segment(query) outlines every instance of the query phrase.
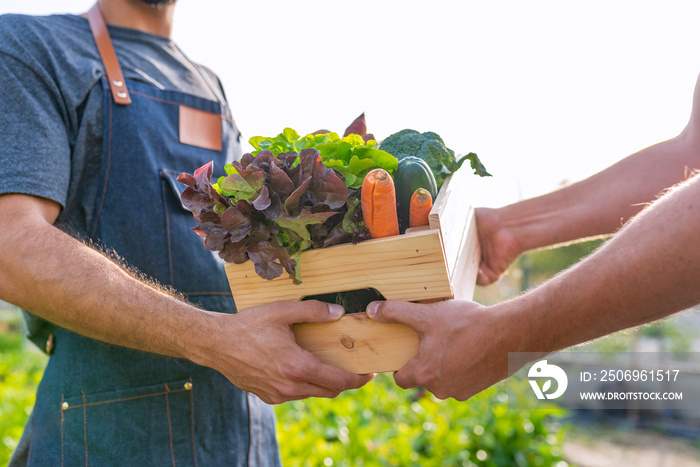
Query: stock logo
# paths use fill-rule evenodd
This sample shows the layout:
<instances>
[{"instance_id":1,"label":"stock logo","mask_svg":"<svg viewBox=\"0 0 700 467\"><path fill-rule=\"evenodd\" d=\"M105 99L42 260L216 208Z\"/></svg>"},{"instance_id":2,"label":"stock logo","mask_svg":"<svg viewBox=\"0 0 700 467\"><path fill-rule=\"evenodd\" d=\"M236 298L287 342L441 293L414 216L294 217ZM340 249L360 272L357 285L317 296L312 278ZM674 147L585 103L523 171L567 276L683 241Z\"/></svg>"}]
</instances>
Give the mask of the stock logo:
<instances>
[{"instance_id":1,"label":"stock logo","mask_svg":"<svg viewBox=\"0 0 700 467\"><path fill-rule=\"evenodd\" d=\"M538 399L555 399L564 394L568 384L568 379L564 371L556 365L547 363L547 360L541 360L533 365L528 372L529 383ZM552 380L555 380L557 384L555 391L550 393L552 386ZM540 388L538 379L546 379Z\"/></svg>"}]
</instances>

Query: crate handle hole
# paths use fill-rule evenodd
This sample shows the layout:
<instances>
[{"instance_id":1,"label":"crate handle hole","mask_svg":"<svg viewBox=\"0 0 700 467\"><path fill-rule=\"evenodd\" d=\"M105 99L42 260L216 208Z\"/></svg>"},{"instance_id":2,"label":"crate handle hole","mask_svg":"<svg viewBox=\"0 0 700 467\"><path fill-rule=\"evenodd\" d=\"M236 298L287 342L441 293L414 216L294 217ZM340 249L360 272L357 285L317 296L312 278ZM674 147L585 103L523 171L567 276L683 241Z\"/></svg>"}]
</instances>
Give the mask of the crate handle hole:
<instances>
[{"instance_id":1,"label":"crate handle hole","mask_svg":"<svg viewBox=\"0 0 700 467\"><path fill-rule=\"evenodd\" d=\"M303 301L308 300L317 300L329 303L339 304L345 308L346 313L355 313L364 312L368 304L373 301L386 300L384 296L379 291L374 288L362 288L353 290L305 296L299 299Z\"/></svg>"}]
</instances>

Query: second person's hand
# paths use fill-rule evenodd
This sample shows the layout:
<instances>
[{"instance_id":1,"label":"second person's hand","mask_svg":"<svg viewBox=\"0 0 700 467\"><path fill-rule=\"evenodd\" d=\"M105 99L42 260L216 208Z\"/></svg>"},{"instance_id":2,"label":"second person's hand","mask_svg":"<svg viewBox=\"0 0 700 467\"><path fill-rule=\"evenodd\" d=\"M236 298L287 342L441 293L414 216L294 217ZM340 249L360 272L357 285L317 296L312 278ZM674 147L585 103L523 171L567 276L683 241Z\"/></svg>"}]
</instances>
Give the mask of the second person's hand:
<instances>
[{"instance_id":1,"label":"second person's hand","mask_svg":"<svg viewBox=\"0 0 700 467\"><path fill-rule=\"evenodd\" d=\"M478 271L477 280L478 285L487 285L496 281L519 256L524 251L514 232L505 225L501 212L497 209L485 208L477 208L475 212L481 252L481 259Z\"/></svg>"},{"instance_id":2,"label":"second person's hand","mask_svg":"<svg viewBox=\"0 0 700 467\"><path fill-rule=\"evenodd\" d=\"M508 355L504 341L509 334L499 316L488 308L470 301L450 300L429 304L422 304L392 300L383 302L372 302L367 309L368 316L380 322L404 324L414 329L419 337L418 354L393 375L397 385L403 388L424 387L440 399L453 398L464 401L506 377L508 370Z\"/></svg>"}]
</instances>

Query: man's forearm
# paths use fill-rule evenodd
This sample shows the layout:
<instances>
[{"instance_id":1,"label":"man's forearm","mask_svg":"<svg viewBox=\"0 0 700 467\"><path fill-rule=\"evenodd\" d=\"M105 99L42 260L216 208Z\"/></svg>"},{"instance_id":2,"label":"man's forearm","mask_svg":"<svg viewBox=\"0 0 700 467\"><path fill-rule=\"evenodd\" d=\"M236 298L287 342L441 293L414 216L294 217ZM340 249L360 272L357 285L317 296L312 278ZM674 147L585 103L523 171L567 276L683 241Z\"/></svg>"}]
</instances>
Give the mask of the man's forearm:
<instances>
[{"instance_id":1,"label":"man's forearm","mask_svg":"<svg viewBox=\"0 0 700 467\"><path fill-rule=\"evenodd\" d=\"M38 218L32 219L37 214L24 212L19 208L13 217L14 221L5 225L0 238L0 293L3 299L22 307L56 324L79 333L105 342L176 357L193 358L192 353L197 351L193 343L203 341L195 337L197 333L207 334L206 325L211 314L198 309L159 289L136 278L109 258Z\"/></svg>"},{"instance_id":2,"label":"man's forearm","mask_svg":"<svg viewBox=\"0 0 700 467\"><path fill-rule=\"evenodd\" d=\"M317 301L277 302L228 314L201 310L136 277L102 254L55 228L52 224L58 214L58 205L47 200L23 195L0 195L0 291L0 298L20 306L46 319L75 332L101 341L168 356L184 358L219 371L239 388L254 393L269 404L310 397L336 397L342 390L359 388L372 376L358 376L323 363L297 345L290 327L298 322L328 322L341 318L344 309Z\"/></svg>"},{"instance_id":3,"label":"man's forearm","mask_svg":"<svg viewBox=\"0 0 700 467\"><path fill-rule=\"evenodd\" d=\"M498 311L526 325L530 337L526 346L529 351L553 351L589 340L616 331L658 319L691 306L700 303L700 177L696 176L649 207L591 256L532 291L518 298L495 306Z\"/></svg>"},{"instance_id":4,"label":"man's forearm","mask_svg":"<svg viewBox=\"0 0 700 467\"><path fill-rule=\"evenodd\" d=\"M700 146L695 135L688 130L677 137L642 150L622 160L616 164L586 179L551 193L501 208L500 215L505 221L503 227L512 230L520 243L523 251L589 237L612 234L666 188L684 180L693 169L700 168Z\"/></svg>"}]
</instances>

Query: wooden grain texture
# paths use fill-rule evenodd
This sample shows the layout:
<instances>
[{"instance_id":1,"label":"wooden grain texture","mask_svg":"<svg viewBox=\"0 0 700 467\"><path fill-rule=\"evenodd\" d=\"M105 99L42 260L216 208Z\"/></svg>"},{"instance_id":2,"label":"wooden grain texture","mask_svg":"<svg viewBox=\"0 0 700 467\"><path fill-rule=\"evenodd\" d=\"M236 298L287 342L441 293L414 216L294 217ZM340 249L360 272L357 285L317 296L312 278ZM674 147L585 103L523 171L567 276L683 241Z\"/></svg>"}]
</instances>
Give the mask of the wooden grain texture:
<instances>
[{"instance_id":1,"label":"wooden grain texture","mask_svg":"<svg viewBox=\"0 0 700 467\"><path fill-rule=\"evenodd\" d=\"M469 181L468 177L470 174L468 170L459 170L447 178L436 200L429 216L429 220L431 229L436 229L440 232L443 248L447 263L448 273L452 277L455 273L455 268L463 246L465 228L468 224L469 214L473 209L467 195L467 189Z\"/></svg>"},{"instance_id":2,"label":"wooden grain texture","mask_svg":"<svg viewBox=\"0 0 700 467\"><path fill-rule=\"evenodd\" d=\"M466 224L463 230L460 246L451 276L451 283L453 294L453 299L472 300L475 291L476 281L481 255L474 209L473 208L467 213Z\"/></svg>"},{"instance_id":3,"label":"wooden grain texture","mask_svg":"<svg viewBox=\"0 0 700 467\"><path fill-rule=\"evenodd\" d=\"M418 336L414 330L404 325L379 323L370 319L365 313L348 314L336 322L328 323L306 323L293 325L292 329L299 345L312 353L323 362L357 374L364 374L396 371L418 353Z\"/></svg>"},{"instance_id":4,"label":"wooden grain texture","mask_svg":"<svg viewBox=\"0 0 700 467\"><path fill-rule=\"evenodd\" d=\"M321 249L303 251L300 261L302 284L296 285L285 275L270 281L261 279L255 272L251 261L241 264L226 263L226 271L238 308L246 308L280 300L297 300L313 295L375 287L386 299L397 299L411 301L435 299L452 296L452 292L438 231L425 230L387 238L369 240L355 245L347 244Z\"/></svg>"}]
</instances>

